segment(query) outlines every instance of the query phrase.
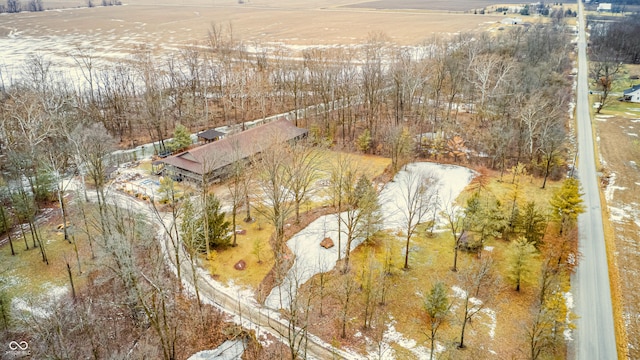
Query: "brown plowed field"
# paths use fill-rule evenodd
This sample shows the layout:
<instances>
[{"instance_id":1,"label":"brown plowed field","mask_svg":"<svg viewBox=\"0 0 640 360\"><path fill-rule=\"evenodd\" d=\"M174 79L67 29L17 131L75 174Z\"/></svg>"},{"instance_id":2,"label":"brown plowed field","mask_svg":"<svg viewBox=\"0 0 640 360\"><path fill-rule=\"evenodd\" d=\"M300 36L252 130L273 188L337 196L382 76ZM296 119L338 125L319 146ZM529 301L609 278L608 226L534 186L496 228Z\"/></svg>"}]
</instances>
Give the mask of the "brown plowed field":
<instances>
[{"instance_id":1,"label":"brown plowed field","mask_svg":"<svg viewBox=\"0 0 640 360\"><path fill-rule=\"evenodd\" d=\"M344 7L350 3L344 0L305 1L301 0L254 0L239 4L237 0L204 0L168 1L139 0L122 6L60 9L36 13L0 14L0 39L16 31L22 36L60 36L75 35L77 42L135 42L167 47L204 40L211 23L232 25L234 36L250 45L254 43L277 42L301 45L327 45L361 43L372 33L381 32L389 36L390 40L400 44L416 44L436 33L452 33L477 30L499 21L504 16L449 13L436 13L420 11L375 10ZM82 6L86 2L60 1L51 0L46 3L45 7L71 6ZM460 0L451 4L466 2Z\"/></svg>"},{"instance_id":2,"label":"brown plowed field","mask_svg":"<svg viewBox=\"0 0 640 360\"><path fill-rule=\"evenodd\" d=\"M631 359L640 359L640 294L638 290L640 286L640 219L640 105L615 101L611 106L604 108L601 115L595 116L603 173L603 185L607 202L606 213L609 223L607 234L615 239L616 264L619 271L619 280L623 317L627 333L629 355Z\"/></svg>"}]
</instances>

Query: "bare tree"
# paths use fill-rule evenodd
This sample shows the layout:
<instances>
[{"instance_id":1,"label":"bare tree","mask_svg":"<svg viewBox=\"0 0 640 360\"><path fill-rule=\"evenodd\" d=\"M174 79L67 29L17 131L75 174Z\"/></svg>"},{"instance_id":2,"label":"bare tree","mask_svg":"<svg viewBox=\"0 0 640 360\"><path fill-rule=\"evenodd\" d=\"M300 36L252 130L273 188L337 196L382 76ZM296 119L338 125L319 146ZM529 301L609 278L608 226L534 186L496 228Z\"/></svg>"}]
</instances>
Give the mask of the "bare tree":
<instances>
[{"instance_id":1,"label":"bare tree","mask_svg":"<svg viewBox=\"0 0 640 360\"><path fill-rule=\"evenodd\" d=\"M13 240L11 232L12 228L11 215L9 209L11 202L11 195L3 178L0 177L0 227L2 230L0 233L6 233L9 241L12 256L16 255L14 247Z\"/></svg>"},{"instance_id":2,"label":"bare tree","mask_svg":"<svg viewBox=\"0 0 640 360\"><path fill-rule=\"evenodd\" d=\"M362 297L363 309L363 329L369 329L375 315L377 294L379 291L379 284L378 282L379 276L382 271L375 257L374 251L370 249L368 253L366 262L363 263L359 278Z\"/></svg>"},{"instance_id":3,"label":"bare tree","mask_svg":"<svg viewBox=\"0 0 640 360\"><path fill-rule=\"evenodd\" d=\"M590 62L590 75L592 83L595 88L595 92L598 101L598 105L596 108L596 113L600 113L603 108L610 103L610 94L622 68L622 62L618 61L618 59L605 59L597 59L594 61Z\"/></svg>"},{"instance_id":4,"label":"bare tree","mask_svg":"<svg viewBox=\"0 0 640 360\"><path fill-rule=\"evenodd\" d=\"M7 0L7 12L10 13L16 13L21 11L21 5L19 0Z\"/></svg>"},{"instance_id":5,"label":"bare tree","mask_svg":"<svg viewBox=\"0 0 640 360\"><path fill-rule=\"evenodd\" d=\"M55 188L63 222L63 227L64 239L71 242L68 231L68 215L64 195L68 187L71 182L63 177L69 173L71 162L70 156L71 157L69 145L61 139L55 139L51 141L47 149L45 165L50 174L52 174L55 179Z\"/></svg>"},{"instance_id":6,"label":"bare tree","mask_svg":"<svg viewBox=\"0 0 640 360\"><path fill-rule=\"evenodd\" d=\"M353 183L356 169L352 158L342 153L339 153L336 161L332 163L330 170L330 176L331 184L329 188L329 195L332 205L336 209L338 216L338 260L341 259L342 222L340 218L343 206L346 202L344 198L347 190Z\"/></svg>"},{"instance_id":7,"label":"bare tree","mask_svg":"<svg viewBox=\"0 0 640 360\"><path fill-rule=\"evenodd\" d=\"M291 191L295 207L295 222L299 224L300 218L300 207L304 201L308 199L313 190L312 186L319 177L320 152L313 148L302 142L299 142L289 148L289 162L285 169L287 171L290 182L289 190Z\"/></svg>"},{"instance_id":8,"label":"bare tree","mask_svg":"<svg viewBox=\"0 0 640 360\"><path fill-rule=\"evenodd\" d=\"M290 175L287 171L288 161L285 148L274 145L262 151L260 160L257 165L257 184L263 195L263 205L255 209L268 220L275 227L275 245L274 250L276 261L278 261L282 255L284 243L284 235L285 221L294 211L294 204L292 200L292 195L290 191L292 180ZM275 139L274 144L279 143Z\"/></svg>"},{"instance_id":9,"label":"bare tree","mask_svg":"<svg viewBox=\"0 0 640 360\"><path fill-rule=\"evenodd\" d=\"M387 54L387 46L388 38L383 33L373 33L369 35L367 42L364 46L363 51L364 62L361 68L361 87L360 91L363 95L364 99L364 115L367 122L367 127L371 132L373 138L377 139L379 127L378 121L383 101L383 96L387 71L384 59Z\"/></svg>"},{"instance_id":10,"label":"bare tree","mask_svg":"<svg viewBox=\"0 0 640 360\"><path fill-rule=\"evenodd\" d=\"M347 335L346 331L352 304L353 298L356 288L356 284L353 275L348 271L340 277L338 286L335 295L340 305L339 311L341 331L341 337L345 339Z\"/></svg>"},{"instance_id":11,"label":"bare tree","mask_svg":"<svg viewBox=\"0 0 640 360\"><path fill-rule=\"evenodd\" d=\"M467 324L471 321L472 317L480 312L492 298L494 290L498 287L493 273L493 258L486 256L479 261L475 262L459 274L461 282L462 304L459 317L461 322L460 340L457 348L464 348L465 331ZM478 298L481 289L485 290L482 294L484 301Z\"/></svg>"},{"instance_id":12,"label":"bare tree","mask_svg":"<svg viewBox=\"0 0 640 360\"><path fill-rule=\"evenodd\" d=\"M543 126L541 130L540 139L541 143L538 150L541 155L544 168L544 179L541 188L545 189L548 178L554 167L556 167L560 161L561 156L564 144L566 140L566 132L563 125L560 121L548 121Z\"/></svg>"},{"instance_id":13,"label":"bare tree","mask_svg":"<svg viewBox=\"0 0 640 360\"><path fill-rule=\"evenodd\" d=\"M161 180L161 186L159 190L166 201L170 211L170 218L166 220L164 215L157 206L155 196L151 198L151 203L155 217L162 226L164 233L169 240L173 249L176 272L179 288L182 289L182 273L181 256L183 247L180 237L180 233L178 225L178 220L180 212L180 204L179 199L181 195L178 191L174 182L171 178L167 177ZM191 219L187 219L189 222Z\"/></svg>"},{"instance_id":14,"label":"bare tree","mask_svg":"<svg viewBox=\"0 0 640 360\"><path fill-rule=\"evenodd\" d=\"M445 206L441 212L441 213L445 218L452 236L454 245L454 256L453 265L451 269L453 272L457 271L457 266L458 252L461 242L466 231L467 230L466 219L462 208L452 202L451 202Z\"/></svg>"},{"instance_id":15,"label":"bare tree","mask_svg":"<svg viewBox=\"0 0 640 360\"><path fill-rule=\"evenodd\" d=\"M232 161L230 175L230 180L228 183L228 187L231 198L231 210L233 238L232 246L237 246L237 212L242 202L246 197L244 193L247 189L243 185L243 177L247 177L244 170L247 166L242 154L239 142L234 139L232 142Z\"/></svg>"},{"instance_id":16,"label":"bare tree","mask_svg":"<svg viewBox=\"0 0 640 360\"><path fill-rule=\"evenodd\" d=\"M80 139L78 147L80 151L84 166L95 187L98 205L101 216L101 221L103 234L107 232L106 222L104 218L106 209L106 200L104 191L106 183L106 170L109 159L108 156L115 147L114 139L109 135L104 127L101 123L95 123L88 126L79 125L74 131L75 135L72 137Z\"/></svg>"},{"instance_id":17,"label":"bare tree","mask_svg":"<svg viewBox=\"0 0 640 360\"><path fill-rule=\"evenodd\" d=\"M309 289L303 293L298 292L298 288L302 285L302 279L305 275L299 271L298 267L294 267L287 275L284 288L281 286L279 291L280 303L283 308L284 316L286 320L286 326L284 330L279 321L270 326L282 337L286 339L289 350L290 359L307 358L307 351L309 328L310 323L309 318L311 311L311 304L315 293L313 288Z\"/></svg>"},{"instance_id":18,"label":"bare tree","mask_svg":"<svg viewBox=\"0 0 640 360\"><path fill-rule=\"evenodd\" d=\"M412 170L408 167L406 167L399 182L403 200L396 204L403 217L403 225L406 232L406 243L404 265L404 269L409 269L409 260L410 242L419 224L428 221L427 216L432 213L432 208L437 205L437 194L435 190L435 180L431 175L424 176ZM435 219L430 220L435 221Z\"/></svg>"}]
</instances>

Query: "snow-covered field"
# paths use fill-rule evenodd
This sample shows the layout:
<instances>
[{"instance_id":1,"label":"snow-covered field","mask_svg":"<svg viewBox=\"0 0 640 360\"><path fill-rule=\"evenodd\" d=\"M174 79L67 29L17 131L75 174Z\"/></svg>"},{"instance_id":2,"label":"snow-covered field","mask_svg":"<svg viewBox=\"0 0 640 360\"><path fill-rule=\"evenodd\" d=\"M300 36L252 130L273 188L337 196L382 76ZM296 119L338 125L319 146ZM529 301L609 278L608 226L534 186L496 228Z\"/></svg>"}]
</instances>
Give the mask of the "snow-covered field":
<instances>
[{"instance_id":1,"label":"snow-covered field","mask_svg":"<svg viewBox=\"0 0 640 360\"><path fill-rule=\"evenodd\" d=\"M265 301L265 305L273 309L287 308L297 292L297 288L318 273L329 271L336 265L338 258L338 219L336 214L320 217L290 239L287 244L295 256L295 261L281 285L273 289ZM392 181L387 184L381 192L379 197L385 229L398 229L404 221L406 211L403 208L402 196L406 189L406 185L412 183L406 179L416 177L421 180L433 178L433 188L438 194L430 208L434 208L434 212L429 212L422 221L428 220L436 213L435 204L442 208L456 199L474 176L472 171L464 167L421 162L411 164L397 174ZM326 237L330 237L336 245L329 249L322 248L319 244ZM342 233L341 256L345 255L346 251L345 244L347 236L343 229ZM360 238L353 241L352 248L354 249L364 240Z\"/></svg>"}]
</instances>

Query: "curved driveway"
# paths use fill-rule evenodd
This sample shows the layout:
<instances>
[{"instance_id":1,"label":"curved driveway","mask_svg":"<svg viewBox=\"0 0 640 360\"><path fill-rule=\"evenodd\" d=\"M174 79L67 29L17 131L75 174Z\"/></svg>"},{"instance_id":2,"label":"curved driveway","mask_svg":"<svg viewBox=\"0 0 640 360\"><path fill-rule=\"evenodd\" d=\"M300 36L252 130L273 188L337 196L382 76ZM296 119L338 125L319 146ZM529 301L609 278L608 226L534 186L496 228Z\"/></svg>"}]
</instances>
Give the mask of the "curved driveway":
<instances>
[{"instance_id":1,"label":"curved driveway","mask_svg":"<svg viewBox=\"0 0 640 360\"><path fill-rule=\"evenodd\" d=\"M579 34L578 47L579 67L577 83L577 114L578 156L579 160L578 173L585 194L583 198L586 211L578 217L579 235L579 247L582 257L576 272L572 279L575 297L575 311L580 318L576 321L577 325L575 351L575 358L581 360L609 360L617 358L610 287L602 221L602 211L599 192L599 186L596 174L592 128L589 109L587 76L588 70L586 55L586 42L583 4L579 0Z\"/></svg>"}]
</instances>

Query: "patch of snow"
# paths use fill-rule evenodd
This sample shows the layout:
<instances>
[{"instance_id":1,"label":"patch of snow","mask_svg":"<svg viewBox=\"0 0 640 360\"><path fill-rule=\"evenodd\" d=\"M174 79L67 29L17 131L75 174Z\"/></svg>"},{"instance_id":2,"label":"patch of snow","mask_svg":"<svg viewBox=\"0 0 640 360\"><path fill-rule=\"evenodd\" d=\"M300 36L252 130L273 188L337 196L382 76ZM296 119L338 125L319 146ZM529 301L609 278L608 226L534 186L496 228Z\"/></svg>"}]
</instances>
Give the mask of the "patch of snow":
<instances>
[{"instance_id":1,"label":"patch of snow","mask_svg":"<svg viewBox=\"0 0 640 360\"><path fill-rule=\"evenodd\" d=\"M616 173L612 172L609 177L609 183L606 189L605 190L605 198L608 204L612 202L615 191L616 190L623 190L626 188L615 186L615 182L617 175Z\"/></svg>"},{"instance_id":2,"label":"patch of snow","mask_svg":"<svg viewBox=\"0 0 640 360\"><path fill-rule=\"evenodd\" d=\"M567 309L566 321L570 326L571 322L571 316L572 310L574 307L573 296L571 292L564 292L563 296L565 300L565 305ZM573 340L572 334L572 330L568 327L564 330L563 335L566 341L570 341Z\"/></svg>"},{"instance_id":3,"label":"patch of snow","mask_svg":"<svg viewBox=\"0 0 640 360\"><path fill-rule=\"evenodd\" d=\"M638 134L636 133L627 133L627 135L634 137L638 137Z\"/></svg>"},{"instance_id":4,"label":"patch of snow","mask_svg":"<svg viewBox=\"0 0 640 360\"><path fill-rule=\"evenodd\" d=\"M492 246L484 246L484 250L488 252L492 252L494 249L494 247Z\"/></svg>"},{"instance_id":5,"label":"patch of snow","mask_svg":"<svg viewBox=\"0 0 640 360\"><path fill-rule=\"evenodd\" d=\"M387 184L380 195L380 203L386 229L395 229L402 228L406 222L407 211L403 201L403 193L407 193L406 186L412 186L410 177L417 177L419 181L417 185L431 178L434 183L430 190L436 194L429 205L429 208L434 208L438 203L444 205L452 203L470 182L474 175L473 171L467 168L451 165L444 165L432 163L421 162L407 165L404 169L397 173L393 180ZM432 212L430 211L419 221L423 222L428 221L437 211ZM444 218L439 216L436 220L438 224L444 224Z\"/></svg>"},{"instance_id":6,"label":"patch of snow","mask_svg":"<svg viewBox=\"0 0 640 360\"><path fill-rule=\"evenodd\" d=\"M625 215L625 213L623 209L617 208L618 207L609 206L610 217L611 221L619 223L624 219Z\"/></svg>"},{"instance_id":7,"label":"patch of snow","mask_svg":"<svg viewBox=\"0 0 640 360\"><path fill-rule=\"evenodd\" d=\"M450 288L453 290L455 298L463 299L467 296L467 292L461 288L455 285Z\"/></svg>"},{"instance_id":8,"label":"patch of snow","mask_svg":"<svg viewBox=\"0 0 640 360\"><path fill-rule=\"evenodd\" d=\"M201 351L189 357L188 360L232 360L241 359L246 347L246 342L242 340L228 340L223 343L217 348L213 350L209 350Z\"/></svg>"},{"instance_id":9,"label":"patch of snow","mask_svg":"<svg viewBox=\"0 0 640 360\"><path fill-rule=\"evenodd\" d=\"M395 321L393 321L387 325L387 328L383 335L383 342L389 351L383 354L380 360L389 360L396 359L395 352L390 346L390 344L394 343L408 350L414 354L417 359L428 359L431 351L423 346L416 346L416 341L412 339L408 339L394 328ZM435 353L443 352L445 349L442 345L437 344L434 350Z\"/></svg>"},{"instance_id":10,"label":"patch of snow","mask_svg":"<svg viewBox=\"0 0 640 360\"><path fill-rule=\"evenodd\" d=\"M9 276L5 274L0 280L0 290L3 290L19 284L20 280L20 278L15 276Z\"/></svg>"},{"instance_id":11,"label":"patch of snow","mask_svg":"<svg viewBox=\"0 0 640 360\"><path fill-rule=\"evenodd\" d=\"M13 309L24 312L28 312L39 318L45 318L51 315L51 306L63 296L68 293L68 288L64 286L56 286L52 284L45 284L46 292L37 298L39 299L29 298L14 298L11 305Z\"/></svg>"},{"instance_id":12,"label":"patch of snow","mask_svg":"<svg viewBox=\"0 0 640 360\"><path fill-rule=\"evenodd\" d=\"M346 253L346 244L347 234L344 225L340 231L341 245L338 244L338 214L331 214L318 218L287 241L287 245L295 255L295 262L285 277L281 285L274 288L265 301L265 305L273 309L287 308L297 292L297 288L318 273L326 272L334 268L338 260L338 250L342 258ZM404 214L397 204L401 203L403 190L402 185L407 183L406 179L413 175L422 180L430 178L434 179L433 189L437 192L440 204L450 204L468 184L474 175L472 171L464 167L421 162L409 164L401 171L384 187L379 196L382 216L384 220L384 229L397 229L404 221ZM322 248L319 244L325 237L330 237L334 242L335 246L329 249ZM363 242L364 238L357 238L352 241L351 251ZM339 215L344 219L348 213L344 212ZM421 221L426 221L428 215L435 213L431 212ZM438 221L444 224L444 218Z\"/></svg>"},{"instance_id":13,"label":"patch of snow","mask_svg":"<svg viewBox=\"0 0 640 360\"><path fill-rule=\"evenodd\" d=\"M480 311L480 312L485 314L489 317L490 321L487 325L489 327L489 331L488 333L491 339L494 339L495 335L495 331L497 326L497 318L495 310L493 310L489 308L485 308Z\"/></svg>"}]
</instances>

